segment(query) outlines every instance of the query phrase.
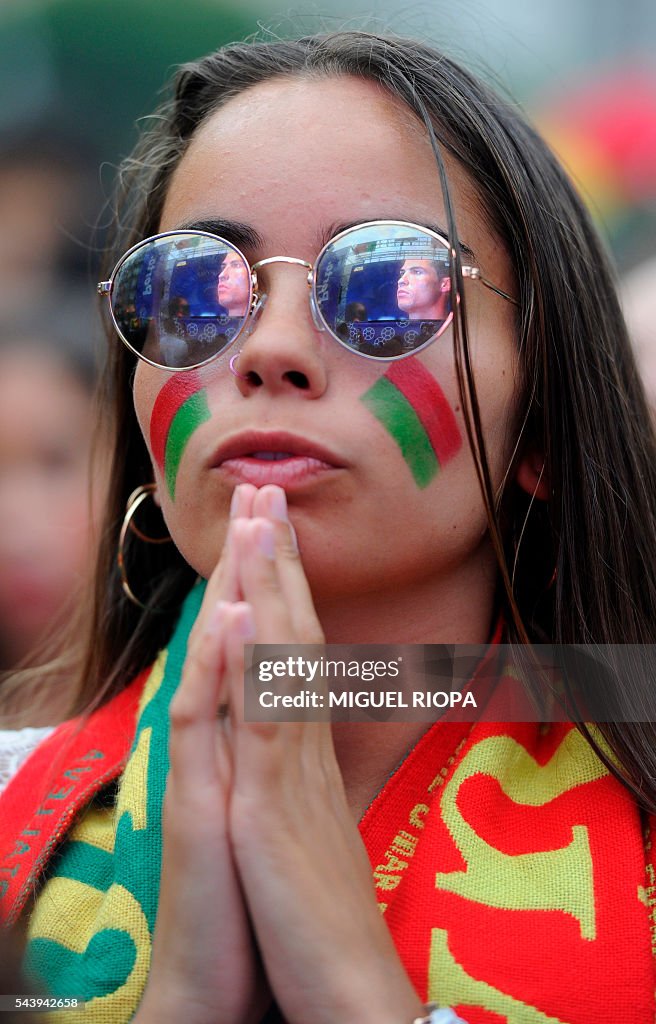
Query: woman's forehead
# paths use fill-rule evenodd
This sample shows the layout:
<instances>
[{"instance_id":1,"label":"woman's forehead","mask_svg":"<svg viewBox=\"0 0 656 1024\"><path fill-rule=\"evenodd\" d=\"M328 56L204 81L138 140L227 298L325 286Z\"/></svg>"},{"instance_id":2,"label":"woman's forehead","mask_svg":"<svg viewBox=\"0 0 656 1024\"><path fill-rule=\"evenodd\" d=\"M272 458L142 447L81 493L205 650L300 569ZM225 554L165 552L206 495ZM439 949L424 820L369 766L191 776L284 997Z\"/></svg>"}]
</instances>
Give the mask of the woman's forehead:
<instances>
[{"instance_id":1,"label":"woman's forehead","mask_svg":"<svg viewBox=\"0 0 656 1024\"><path fill-rule=\"evenodd\" d=\"M410 131L415 131L419 138L427 141L425 128L413 110L378 82L349 75L277 76L249 88L230 99L206 119L200 131L221 135L235 131L246 134L261 127L264 121L275 133L282 127L286 134L314 138L322 134L328 122L336 134L343 133L352 140L355 127L358 135L369 135L368 125L373 120L379 121L403 143Z\"/></svg>"},{"instance_id":2,"label":"woman's forehead","mask_svg":"<svg viewBox=\"0 0 656 1024\"><path fill-rule=\"evenodd\" d=\"M321 198L323 206L334 204L337 219L348 219L344 206L352 199L383 199L418 191L415 168L419 159L430 182L427 192L441 204L441 193L434 158L426 137L406 128L400 118L400 103L375 83L348 77L315 80L299 79L276 79L252 88L235 97L209 117L197 130L172 180L164 214L168 215L174 200L191 201L193 189L204 188L208 196L219 191L237 205L241 197L251 203L258 198L258 205L296 196L299 206L311 197ZM409 120L414 116L403 106ZM354 215L362 215L358 206Z\"/></svg>"},{"instance_id":3,"label":"woman's forehead","mask_svg":"<svg viewBox=\"0 0 656 1024\"><path fill-rule=\"evenodd\" d=\"M223 218L248 224L261 236L266 248L298 245L303 234L307 249L293 253L312 260L318 239L332 224L390 218L446 227L442 193L436 161L425 128L405 104L375 82L348 76L327 78L280 77L250 88L227 102L199 127L172 178L159 229L168 230L206 219ZM478 254L487 227L481 220L472 182L457 162L445 154L461 240Z\"/></svg>"}]
</instances>

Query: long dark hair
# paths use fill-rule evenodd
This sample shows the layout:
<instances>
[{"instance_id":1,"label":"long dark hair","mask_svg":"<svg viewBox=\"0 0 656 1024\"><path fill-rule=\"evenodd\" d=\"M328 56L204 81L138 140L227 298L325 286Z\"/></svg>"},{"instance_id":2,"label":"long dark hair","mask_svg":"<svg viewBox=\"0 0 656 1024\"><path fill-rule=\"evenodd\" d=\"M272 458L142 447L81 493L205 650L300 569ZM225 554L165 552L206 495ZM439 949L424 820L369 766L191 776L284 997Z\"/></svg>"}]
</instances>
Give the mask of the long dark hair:
<instances>
[{"instance_id":1,"label":"long dark hair","mask_svg":"<svg viewBox=\"0 0 656 1024\"><path fill-rule=\"evenodd\" d=\"M470 364L459 260L453 261L452 282L462 299L454 333L454 351L468 431L499 566L499 601L505 609L510 642L571 644L646 644L656 640L656 449L645 398L632 357L609 263L581 200L547 146L515 108L450 59L418 42L355 32L344 32L292 40L231 45L178 71L172 100L162 107L135 152L121 170L116 210L116 233L108 267L133 243L157 231L170 179L194 133L210 113L247 88L278 76L358 76L377 82L402 101L422 120L433 143L444 192L450 237L457 240L455 217L450 205L441 149L455 157L475 182L482 207L506 247L516 273L518 306L517 328L522 387L517 426L517 455L531 448L544 455L549 501L530 500L509 477L500 496L493 491ZM173 548L134 545L127 568L147 607L142 612L123 598L114 564L118 532L128 494L153 476L150 461L131 403L132 359L122 345L112 338L105 407L114 418L116 442L113 480L80 707L105 700L151 660L170 632L179 602L194 574ZM600 725L620 777L650 806L656 806L656 746L650 725ZM637 704L648 682L638 670L613 684Z\"/></svg>"}]
</instances>

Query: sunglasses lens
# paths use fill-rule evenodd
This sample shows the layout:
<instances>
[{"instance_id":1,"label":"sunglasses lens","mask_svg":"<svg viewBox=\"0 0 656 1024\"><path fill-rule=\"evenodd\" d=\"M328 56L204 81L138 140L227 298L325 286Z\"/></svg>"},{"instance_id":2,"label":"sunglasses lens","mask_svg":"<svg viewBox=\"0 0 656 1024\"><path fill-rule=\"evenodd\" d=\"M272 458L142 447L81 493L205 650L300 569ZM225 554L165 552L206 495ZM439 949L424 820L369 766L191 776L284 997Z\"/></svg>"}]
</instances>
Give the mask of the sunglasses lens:
<instances>
[{"instance_id":1,"label":"sunglasses lens","mask_svg":"<svg viewBox=\"0 0 656 1024\"><path fill-rule=\"evenodd\" d=\"M114 278L111 298L113 315L120 334L131 347L149 361L165 367L180 368L197 365L213 357L227 347L243 327L249 312L251 300L251 279L250 270L242 255L227 242L221 239L197 234L180 232L157 237L136 248L121 264Z\"/></svg>"},{"instance_id":2,"label":"sunglasses lens","mask_svg":"<svg viewBox=\"0 0 656 1024\"><path fill-rule=\"evenodd\" d=\"M345 232L326 248L317 265L315 277L315 298L322 320L333 335L345 345L365 355L389 359L417 351L433 340L446 328L452 317L449 270L449 251L444 243L427 231L408 224L379 223L354 228Z\"/></svg>"}]
</instances>

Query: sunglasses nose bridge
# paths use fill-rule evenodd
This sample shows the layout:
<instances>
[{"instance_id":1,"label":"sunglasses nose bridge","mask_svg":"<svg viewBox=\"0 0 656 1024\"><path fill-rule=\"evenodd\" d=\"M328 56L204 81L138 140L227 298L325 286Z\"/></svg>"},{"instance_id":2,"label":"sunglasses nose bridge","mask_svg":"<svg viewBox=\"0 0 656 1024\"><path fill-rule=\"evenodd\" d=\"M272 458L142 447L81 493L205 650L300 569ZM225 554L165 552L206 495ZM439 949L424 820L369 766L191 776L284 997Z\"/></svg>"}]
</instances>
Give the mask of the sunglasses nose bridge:
<instances>
[{"instance_id":1,"label":"sunglasses nose bridge","mask_svg":"<svg viewBox=\"0 0 656 1024\"><path fill-rule=\"evenodd\" d=\"M307 285L311 292L310 301L312 315L316 328L324 330L314 298L312 288L314 277L314 269L312 264L299 258L286 256L272 256L258 261L251 266L251 277L253 292L253 301L248 325L246 331L247 335L253 331L261 315L263 307L268 297L268 292L261 290L257 271L261 268L276 263L283 263L301 267L307 270Z\"/></svg>"},{"instance_id":2,"label":"sunglasses nose bridge","mask_svg":"<svg viewBox=\"0 0 656 1024\"><path fill-rule=\"evenodd\" d=\"M256 274L257 270L265 266L275 263L284 263L303 267L311 271L312 269L312 264L299 258L286 256L272 256L256 262L251 267L251 271Z\"/></svg>"},{"instance_id":3,"label":"sunglasses nose bridge","mask_svg":"<svg viewBox=\"0 0 656 1024\"><path fill-rule=\"evenodd\" d=\"M256 327L268 298L268 293L255 290L253 296L248 318L244 327L244 334L246 338L253 332Z\"/></svg>"}]
</instances>

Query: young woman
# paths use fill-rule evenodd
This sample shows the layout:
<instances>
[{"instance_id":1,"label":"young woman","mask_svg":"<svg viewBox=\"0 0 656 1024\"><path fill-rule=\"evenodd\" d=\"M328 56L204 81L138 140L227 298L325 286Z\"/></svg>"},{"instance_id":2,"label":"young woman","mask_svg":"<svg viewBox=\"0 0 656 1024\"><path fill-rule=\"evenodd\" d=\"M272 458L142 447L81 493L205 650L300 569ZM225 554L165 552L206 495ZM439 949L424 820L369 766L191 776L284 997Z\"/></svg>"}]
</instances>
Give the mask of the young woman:
<instances>
[{"instance_id":1,"label":"young woman","mask_svg":"<svg viewBox=\"0 0 656 1024\"><path fill-rule=\"evenodd\" d=\"M587 1024L613 1018L643 1024L654 1012L650 900L654 754L652 726L470 723L251 723L242 717L244 643L486 643L490 641L651 644L655 630L655 444L606 262L581 203L548 150L517 113L445 57L417 43L353 32L302 40L231 46L180 72L175 96L122 174L114 268L102 285L124 346L114 339L107 398L115 407L116 439L113 491L79 710L96 709L36 753L4 797L16 842L0 861L9 918L17 919L55 844L66 834L28 923L27 965L53 996L85 998L84 1020L255 1022L277 1012L288 1022L464 1020L470 1024ZM410 317L397 298L439 285L440 313ZM250 267L249 305L221 303L229 264L232 278ZM636 700L649 683L637 672L612 684ZM28 781L47 764L50 790L28 803ZM165 532L158 506L174 543L148 544Z\"/></svg>"}]
</instances>

